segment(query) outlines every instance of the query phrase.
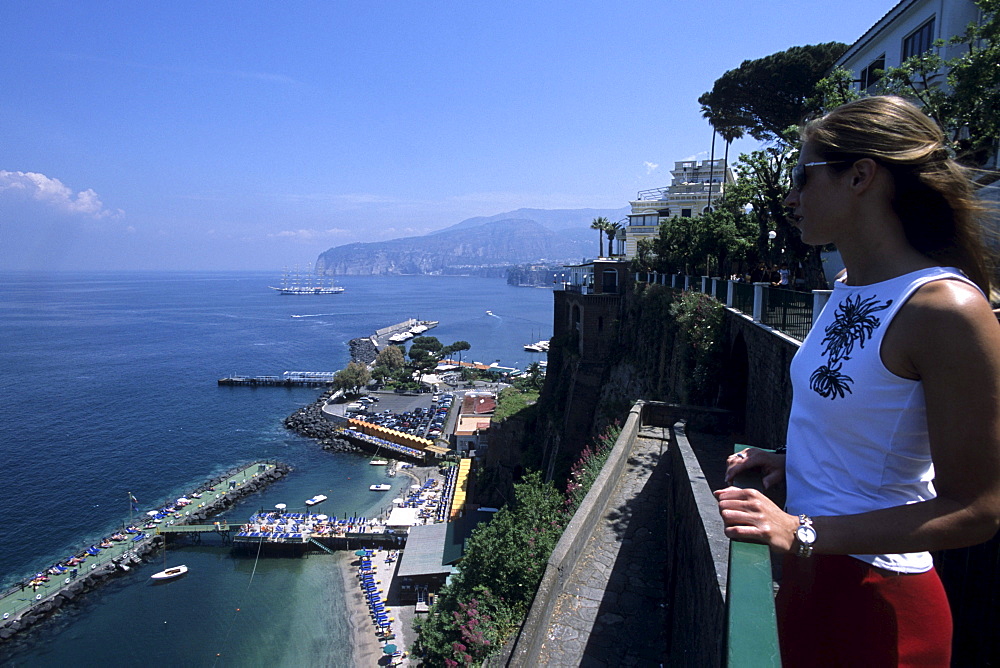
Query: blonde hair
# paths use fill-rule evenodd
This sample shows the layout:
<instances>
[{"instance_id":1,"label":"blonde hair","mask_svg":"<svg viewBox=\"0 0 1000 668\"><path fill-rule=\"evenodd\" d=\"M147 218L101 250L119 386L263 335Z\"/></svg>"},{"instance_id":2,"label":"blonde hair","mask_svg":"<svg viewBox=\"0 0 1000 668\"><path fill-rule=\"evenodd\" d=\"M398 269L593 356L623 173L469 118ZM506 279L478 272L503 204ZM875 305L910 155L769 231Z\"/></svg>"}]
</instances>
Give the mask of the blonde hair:
<instances>
[{"instance_id":1,"label":"blonde hair","mask_svg":"<svg viewBox=\"0 0 1000 668\"><path fill-rule=\"evenodd\" d=\"M953 160L946 148L944 135L938 125L913 104L902 98L893 96L874 96L850 102L807 124L801 134L803 140L812 144L824 160L842 160L849 164L866 156L885 166L893 176L895 184L892 207L903 224L908 242L916 249L937 263L958 267L988 295L993 277L993 260L984 243L984 224L988 208L975 196L975 188L966 169Z\"/></svg>"}]
</instances>

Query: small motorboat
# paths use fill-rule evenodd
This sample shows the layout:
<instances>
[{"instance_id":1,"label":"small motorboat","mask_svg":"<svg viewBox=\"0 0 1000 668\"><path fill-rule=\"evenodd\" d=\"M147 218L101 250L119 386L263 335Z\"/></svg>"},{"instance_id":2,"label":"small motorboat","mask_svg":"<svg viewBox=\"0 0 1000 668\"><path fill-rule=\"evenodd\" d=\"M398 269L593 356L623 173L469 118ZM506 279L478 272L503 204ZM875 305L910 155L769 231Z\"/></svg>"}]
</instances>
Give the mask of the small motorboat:
<instances>
[{"instance_id":1,"label":"small motorboat","mask_svg":"<svg viewBox=\"0 0 1000 668\"><path fill-rule=\"evenodd\" d=\"M172 567L151 575L151 579L159 581L163 581L177 578L184 575L188 572L188 568L185 564L180 566Z\"/></svg>"},{"instance_id":2,"label":"small motorboat","mask_svg":"<svg viewBox=\"0 0 1000 668\"><path fill-rule=\"evenodd\" d=\"M377 466L384 466L388 465L388 461L384 459L379 459L378 458L370 460L370 465Z\"/></svg>"},{"instance_id":3,"label":"small motorboat","mask_svg":"<svg viewBox=\"0 0 1000 668\"><path fill-rule=\"evenodd\" d=\"M369 487L370 491L388 491L391 489L391 485L387 484L374 484Z\"/></svg>"},{"instance_id":4,"label":"small motorboat","mask_svg":"<svg viewBox=\"0 0 1000 668\"><path fill-rule=\"evenodd\" d=\"M313 497L305 501L306 506L311 506L319 504L328 499L329 498L325 495L320 494Z\"/></svg>"}]
</instances>

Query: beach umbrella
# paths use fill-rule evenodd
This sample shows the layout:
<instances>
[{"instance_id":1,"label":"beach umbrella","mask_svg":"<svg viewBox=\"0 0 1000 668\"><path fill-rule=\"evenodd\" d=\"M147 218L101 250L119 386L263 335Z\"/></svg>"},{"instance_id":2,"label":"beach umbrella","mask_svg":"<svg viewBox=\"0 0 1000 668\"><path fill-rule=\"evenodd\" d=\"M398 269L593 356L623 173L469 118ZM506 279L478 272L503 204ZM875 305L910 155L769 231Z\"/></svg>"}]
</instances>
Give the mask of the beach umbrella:
<instances>
[{"instance_id":1,"label":"beach umbrella","mask_svg":"<svg viewBox=\"0 0 1000 668\"><path fill-rule=\"evenodd\" d=\"M397 650L397 646L394 644L388 644L383 647L383 653L390 655L394 654Z\"/></svg>"},{"instance_id":2,"label":"beach umbrella","mask_svg":"<svg viewBox=\"0 0 1000 668\"><path fill-rule=\"evenodd\" d=\"M397 504L401 504L405 502L404 499L400 498L397 498L393 499L392 503Z\"/></svg>"},{"instance_id":3,"label":"beach umbrella","mask_svg":"<svg viewBox=\"0 0 1000 668\"><path fill-rule=\"evenodd\" d=\"M284 511L287 507L287 505L283 503L275 504L275 508L279 511Z\"/></svg>"},{"instance_id":4,"label":"beach umbrella","mask_svg":"<svg viewBox=\"0 0 1000 668\"><path fill-rule=\"evenodd\" d=\"M414 484L409 487L412 489L421 489L421 486L417 484Z\"/></svg>"},{"instance_id":5,"label":"beach umbrella","mask_svg":"<svg viewBox=\"0 0 1000 668\"><path fill-rule=\"evenodd\" d=\"M354 552L355 557L356 556L365 556L367 555L367 551L363 549L359 549Z\"/></svg>"},{"instance_id":6,"label":"beach umbrella","mask_svg":"<svg viewBox=\"0 0 1000 668\"><path fill-rule=\"evenodd\" d=\"M316 516L317 520L322 522L328 520L329 518L326 514L321 514Z\"/></svg>"}]
</instances>

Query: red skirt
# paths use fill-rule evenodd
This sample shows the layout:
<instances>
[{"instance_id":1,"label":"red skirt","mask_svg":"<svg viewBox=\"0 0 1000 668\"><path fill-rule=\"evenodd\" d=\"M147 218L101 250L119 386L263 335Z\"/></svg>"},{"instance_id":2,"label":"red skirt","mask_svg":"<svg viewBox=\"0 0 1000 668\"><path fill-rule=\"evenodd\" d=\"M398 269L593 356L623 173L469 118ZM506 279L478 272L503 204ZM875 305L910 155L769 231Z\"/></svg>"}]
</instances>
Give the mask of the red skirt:
<instances>
[{"instance_id":1,"label":"red skirt","mask_svg":"<svg viewBox=\"0 0 1000 668\"><path fill-rule=\"evenodd\" d=\"M914 574L891 574L852 557L839 555L818 555L808 558L785 555L782 580L776 602L782 661L784 667L815 666L873 667L882 666L950 666L952 621L948 600L935 570Z\"/></svg>"}]
</instances>

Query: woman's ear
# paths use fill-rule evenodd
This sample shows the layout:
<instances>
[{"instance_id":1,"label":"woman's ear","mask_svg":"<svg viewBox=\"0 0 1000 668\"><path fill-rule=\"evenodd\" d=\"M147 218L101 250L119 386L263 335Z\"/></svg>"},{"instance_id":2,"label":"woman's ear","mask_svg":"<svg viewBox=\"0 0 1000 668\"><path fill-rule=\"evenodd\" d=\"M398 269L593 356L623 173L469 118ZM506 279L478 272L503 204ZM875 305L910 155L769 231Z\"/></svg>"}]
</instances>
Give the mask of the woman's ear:
<instances>
[{"instance_id":1,"label":"woman's ear","mask_svg":"<svg viewBox=\"0 0 1000 668\"><path fill-rule=\"evenodd\" d=\"M852 188L856 189L859 194L869 189L874 184L880 165L870 158L863 158L856 161L849 170Z\"/></svg>"}]
</instances>

